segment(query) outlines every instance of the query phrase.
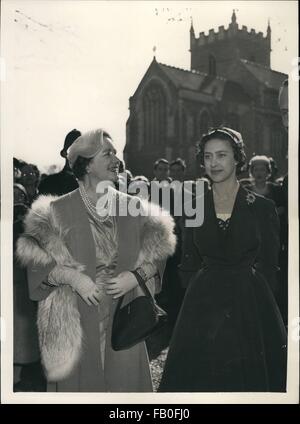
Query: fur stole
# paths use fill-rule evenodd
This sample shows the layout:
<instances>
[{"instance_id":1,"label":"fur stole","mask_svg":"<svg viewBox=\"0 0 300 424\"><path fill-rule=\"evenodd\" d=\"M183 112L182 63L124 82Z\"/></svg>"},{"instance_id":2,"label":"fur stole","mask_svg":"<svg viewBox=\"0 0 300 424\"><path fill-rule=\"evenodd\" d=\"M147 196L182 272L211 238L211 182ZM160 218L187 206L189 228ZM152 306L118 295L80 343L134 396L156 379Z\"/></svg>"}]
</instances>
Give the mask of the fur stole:
<instances>
[{"instance_id":1,"label":"fur stole","mask_svg":"<svg viewBox=\"0 0 300 424\"><path fill-rule=\"evenodd\" d=\"M80 359L82 353L83 335L77 301L77 296L68 285L61 285L51 292L47 298L39 302L37 322L42 363L45 370L47 381L59 381L68 377ZM54 211L53 204L57 198L52 196L40 196L33 204L24 221L24 232L17 242L17 256L21 264L26 267L43 267L55 261L57 265L66 265L80 273L84 272L85 266L79 263L72 257L64 240L66 234L62 229ZM146 260L152 262L165 260L175 252L176 239L174 232L174 221L170 215L162 214L160 209L152 204L143 202L142 206L147 215L142 218L143 222L141 230L141 249L135 265L137 267ZM122 195L123 200L129 201L127 196Z\"/></svg>"}]
</instances>

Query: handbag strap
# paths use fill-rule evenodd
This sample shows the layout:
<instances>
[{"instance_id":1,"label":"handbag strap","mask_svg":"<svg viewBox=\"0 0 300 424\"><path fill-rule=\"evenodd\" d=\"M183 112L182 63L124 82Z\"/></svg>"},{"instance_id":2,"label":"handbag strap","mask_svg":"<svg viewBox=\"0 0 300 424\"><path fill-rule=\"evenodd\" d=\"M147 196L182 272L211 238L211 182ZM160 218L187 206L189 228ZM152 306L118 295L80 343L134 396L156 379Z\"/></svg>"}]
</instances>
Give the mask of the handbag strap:
<instances>
[{"instance_id":1,"label":"handbag strap","mask_svg":"<svg viewBox=\"0 0 300 424\"><path fill-rule=\"evenodd\" d=\"M144 293L154 305L155 303L153 298L150 292L143 279L139 274L140 273L133 271L129 271L132 272L134 274L137 280L139 285L142 289ZM125 295L124 295L120 297L117 305L117 309L118 311L121 307Z\"/></svg>"},{"instance_id":2,"label":"handbag strap","mask_svg":"<svg viewBox=\"0 0 300 424\"><path fill-rule=\"evenodd\" d=\"M135 271L130 271L133 273L137 280L139 285L142 289L147 297L151 298L153 300L152 296L144 280L140 275L139 273L134 270Z\"/></svg>"}]
</instances>

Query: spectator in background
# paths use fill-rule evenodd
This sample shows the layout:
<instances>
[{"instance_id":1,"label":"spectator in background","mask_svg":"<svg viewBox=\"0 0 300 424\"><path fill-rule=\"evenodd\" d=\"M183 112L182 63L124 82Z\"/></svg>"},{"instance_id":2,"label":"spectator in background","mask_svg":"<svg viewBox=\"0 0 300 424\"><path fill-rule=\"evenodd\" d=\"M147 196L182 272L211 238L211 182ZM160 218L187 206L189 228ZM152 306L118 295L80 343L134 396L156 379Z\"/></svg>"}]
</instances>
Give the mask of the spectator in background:
<instances>
[{"instance_id":1,"label":"spectator in background","mask_svg":"<svg viewBox=\"0 0 300 424\"><path fill-rule=\"evenodd\" d=\"M56 174L50 175L46 177L40 182L39 189L39 194L63 195L72 191L78 188L78 184L70 168L67 158L67 153L69 148L73 143L82 133L76 129L74 129L67 134L65 139L64 146L60 153L61 157L65 158L65 164L62 170Z\"/></svg>"},{"instance_id":2,"label":"spectator in background","mask_svg":"<svg viewBox=\"0 0 300 424\"><path fill-rule=\"evenodd\" d=\"M263 155L257 155L252 157L249 163L249 170L252 181L247 187L250 190L256 193L274 201L276 207L280 207L280 187L272 182L268 181L272 173L271 163L268 157Z\"/></svg>"},{"instance_id":3,"label":"spectator in background","mask_svg":"<svg viewBox=\"0 0 300 424\"><path fill-rule=\"evenodd\" d=\"M158 190L151 190L150 200L155 203L162 207L172 214L172 206L174 203L173 194L173 190L170 189L171 178L169 176L169 163L165 158L161 158L156 160L153 166L154 179L151 181L158 184Z\"/></svg>"},{"instance_id":4,"label":"spectator in background","mask_svg":"<svg viewBox=\"0 0 300 424\"><path fill-rule=\"evenodd\" d=\"M129 187L128 194L136 196L144 200L149 200L150 196L150 183L148 179L144 176L140 175L142 176L135 176L132 180Z\"/></svg>"},{"instance_id":5,"label":"spectator in background","mask_svg":"<svg viewBox=\"0 0 300 424\"><path fill-rule=\"evenodd\" d=\"M17 208L23 211L24 213L24 207L27 208L29 204L29 202L26 190L22 184L20 184L21 173L21 169L20 168L25 165L25 161L21 161L15 158L13 158L14 172L14 187L13 185L14 193L14 209Z\"/></svg>"},{"instance_id":6,"label":"spectator in background","mask_svg":"<svg viewBox=\"0 0 300 424\"><path fill-rule=\"evenodd\" d=\"M25 164L20 166L21 176L20 174L19 183L25 188L27 195L29 204L31 204L36 198L38 194L39 173L38 169L35 165L31 164Z\"/></svg>"},{"instance_id":7,"label":"spectator in background","mask_svg":"<svg viewBox=\"0 0 300 424\"><path fill-rule=\"evenodd\" d=\"M171 182L171 178L169 176L169 163L166 159L162 158L159 159L155 161L153 168L154 177L154 181L158 181L159 182L164 181Z\"/></svg>"},{"instance_id":8,"label":"spectator in background","mask_svg":"<svg viewBox=\"0 0 300 424\"><path fill-rule=\"evenodd\" d=\"M184 160L180 158L178 158L176 159L170 163L170 176L172 180L177 180L175 181L183 182L185 178L185 175L186 165Z\"/></svg>"}]
</instances>

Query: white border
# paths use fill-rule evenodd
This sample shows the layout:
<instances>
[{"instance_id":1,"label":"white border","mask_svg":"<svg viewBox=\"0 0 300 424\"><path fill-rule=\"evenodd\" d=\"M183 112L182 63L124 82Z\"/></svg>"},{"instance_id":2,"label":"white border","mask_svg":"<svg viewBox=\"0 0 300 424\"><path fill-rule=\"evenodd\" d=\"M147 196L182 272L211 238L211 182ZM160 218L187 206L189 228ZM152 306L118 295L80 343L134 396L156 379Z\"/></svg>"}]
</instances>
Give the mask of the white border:
<instances>
[{"instance_id":1,"label":"white border","mask_svg":"<svg viewBox=\"0 0 300 424\"><path fill-rule=\"evenodd\" d=\"M12 164L14 135L12 126L7 124L18 118L13 116L13 111L5 108L5 99L13 95L13 83L10 79L10 70L6 68L6 76L1 83L1 138L2 142L1 169L1 192L2 196L1 211L1 317L6 329L6 335L1 342L1 402L9 404L61 404L65 403L72 404L82 403L87 404L146 404L245 404L293 404L299 402L299 329L290 327L288 345L288 376L287 393L231 393L227 394L187 393L151 393L145 394L125 393L101 393L97 394L81 393L13 393L13 321L12 307L13 303L12 264L12 240L13 168ZM299 111L298 86L299 82L294 80L291 71L289 86L290 99L289 163L289 324L299 323L299 286L298 201L298 121ZM9 43L3 30L1 39L2 47L9 48ZM5 3L2 3L2 20L5 10ZM0 63L5 67L5 59ZM0 50L5 53L5 48Z\"/></svg>"}]
</instances>

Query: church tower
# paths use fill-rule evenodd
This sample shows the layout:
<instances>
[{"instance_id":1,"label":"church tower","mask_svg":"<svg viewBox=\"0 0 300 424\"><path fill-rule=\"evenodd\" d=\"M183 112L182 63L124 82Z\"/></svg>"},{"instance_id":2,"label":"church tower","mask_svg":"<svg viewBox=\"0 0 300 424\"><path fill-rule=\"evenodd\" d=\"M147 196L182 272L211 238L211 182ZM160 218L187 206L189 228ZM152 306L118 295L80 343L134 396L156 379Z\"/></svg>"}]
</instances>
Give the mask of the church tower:
<instances>
[{"instance_id":1,"label":"church tower","mask_svg":"<svg viewBox=\"0 0 300 424\"><path fill-rule=\"evenodd\" d=\"M234 9L228 29L226 29L221 25L216 33L212 28L206 36L204 32L200 32L198 39L195 35L193 24L191 22L190 36L191 70L195 70L207 73L213 75L218 75L228 77L228 73L231 65L240 59L245 59L270 68L271 38L271 32L270 23L268 23L267 32L265 37L262 32L257 32L253 29L249 31L245 25L240 30L237 21Z\"/></svg>"}]
</instances>

